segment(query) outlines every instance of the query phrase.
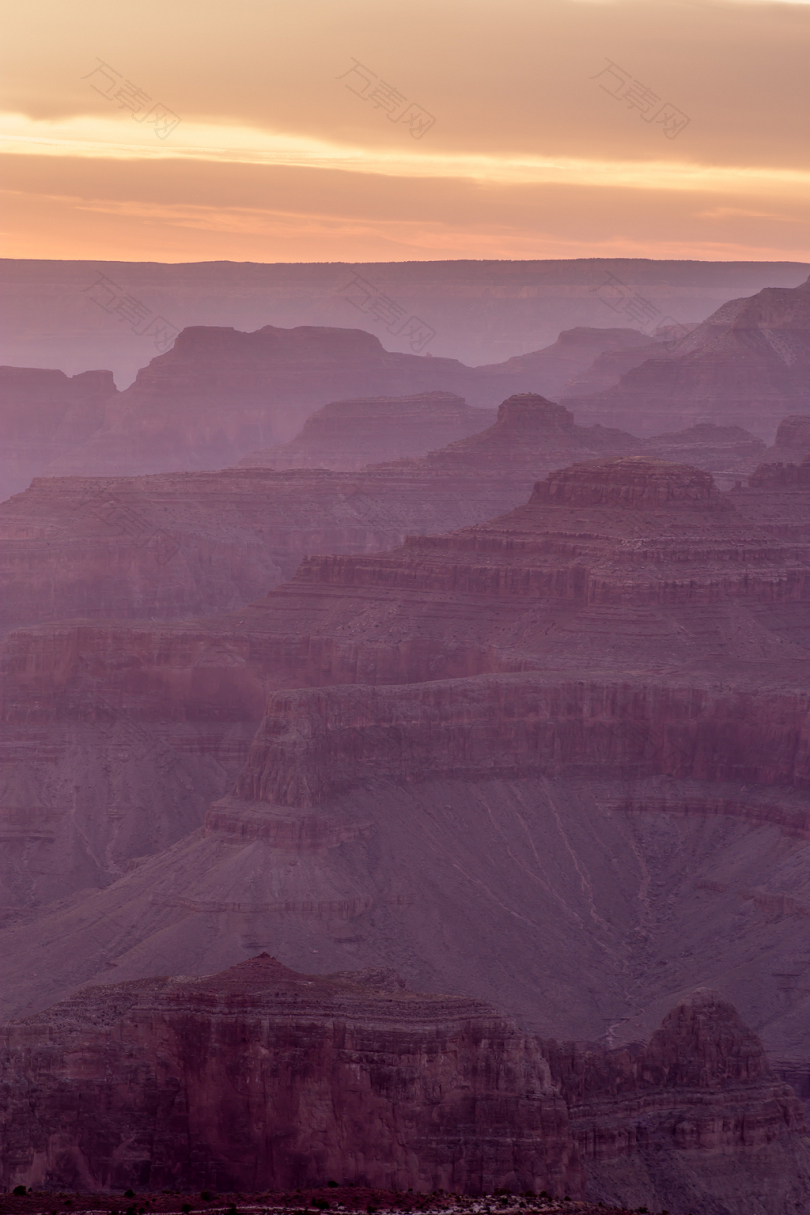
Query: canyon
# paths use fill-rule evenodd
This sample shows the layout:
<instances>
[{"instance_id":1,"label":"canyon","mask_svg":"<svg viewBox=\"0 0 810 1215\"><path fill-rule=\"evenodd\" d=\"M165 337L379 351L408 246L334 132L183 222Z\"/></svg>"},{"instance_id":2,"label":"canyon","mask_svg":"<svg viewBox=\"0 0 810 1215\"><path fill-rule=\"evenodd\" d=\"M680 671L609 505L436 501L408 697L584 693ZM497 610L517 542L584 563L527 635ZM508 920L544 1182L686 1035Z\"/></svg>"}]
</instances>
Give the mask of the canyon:
<instances>
[{"instance_id":1,"label":"canyon","mask_svg":"<svg viewBox=\"0 0 810 1215\"><path fill-rule=\"evenodd\" d=\"M338 1183L424 1193L547 1190L556 1197L697 1215L777 1215L810 1211L810 962L802 929L810 913L810 397L810 284L790 266L765 289L644 332L577 323L541 349L504 348L502 362L480 362L502 337L481 338L479 362L385 347L375 334L318 322L240 332L226 315L196 318L120 392L109 373L0 368L8 500L0 502L0 1032L3 1184L59 1189L290 1189ZM578 286L610 320L589 262ZM691 291L688 264L666 286Z\"/></svg>"},{"instance_id":2,"label":"canyon","mask_svg":"<svg viewBox=\"0 0 810 1215\"><path fill-rule=\"evenodd\" d=\"M579 463L539 481L526 504L499 518L448 534L414 538L389 553L311 556L292 579L238 612L195 621L41 625L11 633L2 653L5 824L11 841L3 876L6 923L0 939L8 974L5 1015L29 1014L85 984L177 973L211 973L263 948L297 969L394 965L412 987L484 999L545 1036L571 1036L616 1046L645 1037L683 992L707 983L720 988L761 1036L774 1067L805 1093L810 1072L803 944L795 929L810 908L806 800L808 778L807 613L810 498L783 465L766 466L748 487L721 493L705 471L640 456Z\"/></svg>"},{"instance_id":3,"label":"canyon","mask_svg":"<svg viewBox=\"0 0 810 1215\"><path fill-rule=\"evenodd\" d=\"M402 543L408 535L439 533L488 519L525 501L538 475L575 460L609 454L645 454L688 462L711 471L726 489L757 466L765 445L740 428L705 426L642 441L623 431L578 425L570 410L533 394L520 394L501 403L495 415L464 406L456 397L426 395L382 402L373 399L328 406L308 420L298 438L272 456L260 451L244 458L237 467L220 471L109 478L69 477L36 479L28 490L0 504L0 630L49 620L123 618L178 619L237 609L293 575L303 557L316 553L350 554L377 551ZM370 444L417 442L448 427L480 427L485 428L425 455L368 466L351 473L339 470ZM798 458L804 451L793 428L776 454ZM277 467L273 465L327 460L338 469ZM384 418L401 404L406 417L396 430ZM436 418L425 424L425 409Z\"/></svg>"}]
</instances>

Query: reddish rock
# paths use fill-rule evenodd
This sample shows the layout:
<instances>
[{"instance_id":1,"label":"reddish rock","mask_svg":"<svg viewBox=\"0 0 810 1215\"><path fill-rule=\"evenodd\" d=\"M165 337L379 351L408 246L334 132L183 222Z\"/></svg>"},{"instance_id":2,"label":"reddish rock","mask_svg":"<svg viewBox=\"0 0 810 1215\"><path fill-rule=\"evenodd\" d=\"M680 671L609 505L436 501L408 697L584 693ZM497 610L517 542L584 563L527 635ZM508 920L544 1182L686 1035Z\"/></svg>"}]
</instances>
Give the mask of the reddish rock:
<instances>
[{"instance_id":1,"label":"reddish rock","mask_svg":"<svg viewBox=\"0 0 810 1215\"><path fill-rule=\"evenodd\" d=\"M701 989L678 1003L646 1045L607 1053L565 1045L547 1050L553 1076L569 1106L572 1127L586 1170L589 1197L636 1206L713 1212L805 1210L809 1200L810 1146L803 1108L788 1085L780 1084L769 1068L760 1040L741 1020L733 1007L716 992Z\"/></svg>"},{"instance_id":2,"label":"reddish rock","mask_svg":"<svg viewBox=\"0 0 810 1215\"><path fill-rule=\"evenodd\" d=\"M539 1044L484 1004L459 998L411 994L388 972L302 976L264 955L204 980L163 979L88 990L39 1017L8 1026L2 1033L2 1168L4 1189L19 1183L54 1189L158 1188L180 1186L221 1190L281 1188L322 1184L326 1178L404 1191L446 1189L469 1193L531 1189L580 1196L584 1182L561 1097L553 1090Z\"/></svg>"},{"instance_id":3,"label":"reddish rock","mask_svg":"<svg viewBox=\"0 0 810 1215\"><path fill-rule=\"evenodd\" d=\"M810 1147L801 1102L771 1074L758 1039L717 993L698 992L677 1005L645 1047L610 1052L535 1038L476 1000L410 993L390 969L322 975L296 973L265 954L202 980L164 978L85 989L69 1001L0 1030L2 1071L0 1171L6 1188L21 1184L43 1189L276 1189L323 1185L324 1180L390 1189L475 1194L529 1189L626 1205L636 1202L703 1213L807 1211L810 1201Z\"/></svg>"},{"instance_id":4,"label":"reddish rock","mask_svg":"<svg viewBox=\"0 0 810 1215\"><path fill-rule=\"evenodd\" d=\"M440 532L487 519L525 501L538 474L578 456L635 450L638 441L620 432L578 427L565 408L528 394L502 403L496 422L485 431L423 458L372 467L358 473L241 468L212 473L165 474L141 478L58 478L38 480L29 490L0 506L0 629L60 618L181 618L237 608L289 577L307 554L367 552L394 547L410 534Z\"/></svg>"}]
</instances>

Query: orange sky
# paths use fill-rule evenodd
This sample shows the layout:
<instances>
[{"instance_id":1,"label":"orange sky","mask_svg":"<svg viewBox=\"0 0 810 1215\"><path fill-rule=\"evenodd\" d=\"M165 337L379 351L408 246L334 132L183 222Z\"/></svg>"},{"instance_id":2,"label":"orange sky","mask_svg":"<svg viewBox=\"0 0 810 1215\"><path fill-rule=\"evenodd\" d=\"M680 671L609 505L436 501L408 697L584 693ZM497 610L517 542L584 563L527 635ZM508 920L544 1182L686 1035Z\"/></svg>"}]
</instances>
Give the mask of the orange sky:
<instances>
[{"instance_id":1,"label":"orange sky","mask_svg":"<svg viewBox=\"0 0 810 1215\"><path fill-rule=\"evenodd\" d=\"M210 260L305 261L609 256L810 260L810 95L810 3L736 0L416 0L395 6L376 0L235 0L228 4L170 0L160 7L85 0L4 0L0 119L2 256L180 261Z\"/></svg>"}]
</instances>

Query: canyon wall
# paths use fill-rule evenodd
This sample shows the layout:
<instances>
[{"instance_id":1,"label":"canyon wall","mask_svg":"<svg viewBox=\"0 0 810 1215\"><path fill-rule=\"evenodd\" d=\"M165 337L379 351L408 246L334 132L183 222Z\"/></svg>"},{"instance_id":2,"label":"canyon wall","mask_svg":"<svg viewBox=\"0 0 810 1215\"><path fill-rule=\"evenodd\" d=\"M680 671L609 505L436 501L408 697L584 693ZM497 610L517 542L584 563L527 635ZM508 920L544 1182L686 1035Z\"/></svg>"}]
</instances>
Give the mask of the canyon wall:
<instances>
[{"instance_id":1,"label":"canyon wall","mask_svg":"<svg viewBox=\"0 0 810 1215\"><path fill-rule=\"evenodd\" d=\"M700 991L676 1005L647 1044L617 1051L537 1039L478 1001L410 993L393 970L300 975L264 954L205 979L157 979L86 989L65 1003L1 1029L0 1168L6 1188L22 1183L45 1189L288 1189L336 1180L399 1190L444 1190L476 1194L530 1189L621 1205L688 1207L699 1215L757 1215L810 1208L810 1145L801 1102L768 1069L760 1041L717 993Z\"/></svg>"},{"instance_id":2,"label":"canyon wall","mask_svg":"<svg viewBox=\"0 0 810 1215\"><path fill-rule=\"evenodd\" d=\"M206 980L160 980L87 991L38 1018L3 1029L3 1179L6 1188L22 1179L39 1187L248 1190L287 1189L334 1180L401 1190L487 1192L500 1187L580 1195L584 1184L563 1101L552 1087L540 1046L488 1007L466 999L406 994L388 974L299 975L264 955Z\"/></svg>"}]
</instances>

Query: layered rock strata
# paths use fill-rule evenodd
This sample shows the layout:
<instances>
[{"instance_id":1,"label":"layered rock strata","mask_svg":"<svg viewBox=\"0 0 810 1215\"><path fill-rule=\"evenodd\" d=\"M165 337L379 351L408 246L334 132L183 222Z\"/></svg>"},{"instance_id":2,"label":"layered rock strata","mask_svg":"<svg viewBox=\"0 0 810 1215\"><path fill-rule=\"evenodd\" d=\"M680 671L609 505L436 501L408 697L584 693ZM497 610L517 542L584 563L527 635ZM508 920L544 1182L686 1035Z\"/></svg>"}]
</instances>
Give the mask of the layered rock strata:
<instances>
[{"instance_id":1,"label":"layered rock strata","mask_svg":"<svg viewBox=\"0 0 810 1215\"><path fill-rule=\"evenodd\" d=\"M302 557L312 553L358 553L394 547L409 534L441 532L489 518L525 500L538 474L576 457L635 450L638 444L630 435L577 426L568 410L531 394L503 402L495 423L481 434L448 447L430 457L372 467L361 473L243 468L213 473L166 474L140 478L57 478L38 481L25 493L0 506L0 628L63 618L182 618L238 608L293 574Z\"/></svg>"},{"instance_id":2,"label":"layered rock strata","mask_svg":"<svg viewBox=\"0 0 810 1215\"><path fill-rule=\"evenodd\" d=\"M8 744L18 746L4 798L25 819L31 773L41 771L18 745L34 732L93 727L93 706L100 697L149 732L213 738L237 727L257 733L236 790L213 805L202 828L82 899L47 908L26 852L13 872L19 918L1 937L9 977L8 1012L36 1009L83 983L164 973L215 970L263 947L292 963L331 969L393 962L420 988L465 992L497 1002L547 1033L626 1041L646 1035L683 989L719 980L764 1035L781 1068L800 1076L809 1056L797 921L810 905L810 877L802 850L807 820L807 587L810 499L804 490L779 484L722 494L702 470L632 458L585 463L553 474L512 514L446 536L415 538L393 553L311 558L293 580L234 615L192 625L44 626L9 637L4 650L3 711ZM99 806L81 828L108 839ZM69 880L52 848L52 889ZM39 802L71 820L44 784Z\"/></svg>"},{"instance_id":3,"label":"layered rock strata","mask_svg":"<svg viewBox=\"0 0 810 1215\"><path fill-rule=\"evenodd\" d=\"M84 1189L188 1187L221 1190L294 1188L331 1179L401 1190L480 1192L532 1189L579 1197L584 1184L563 1101L553 1088L539 1044L482 1003L458 998L410 994L385 972L323 976L297 974L264 955L205 980L155 980L87 991L42 1016L7 1028L3 1033L3 1170L6 1186L22 1179L39 1187Z\"/></svg>"},{"instance_id":4,"label":"layered rock strata","mask_svg":"<svg viewBox=\"0 0 810 1215\"><path fill-rule=\"evenodd\" d=\"M324 1180L401 1190L447 1190L470 1194L543 1190L557 1196L693 1210L699 1215L807 1210L810 1203L810 1146L801 1102L770 1073L759 1041L717 993L699 991L678 1004L646 1045L614 1052L535 1038L476 1000L410 993L390 969L322 975L296 973L264 954L205 979L155 979L84 990L65 1003L0 1030L2 1073L0 1169L6 1188L19 1184L49 1189L281 1189L323 1184Z\"/></svg>"}]
</instances>

